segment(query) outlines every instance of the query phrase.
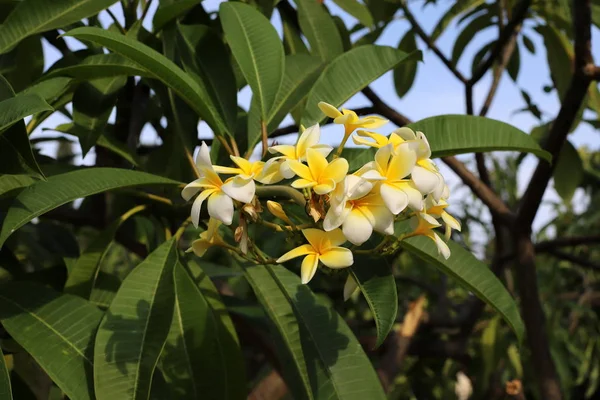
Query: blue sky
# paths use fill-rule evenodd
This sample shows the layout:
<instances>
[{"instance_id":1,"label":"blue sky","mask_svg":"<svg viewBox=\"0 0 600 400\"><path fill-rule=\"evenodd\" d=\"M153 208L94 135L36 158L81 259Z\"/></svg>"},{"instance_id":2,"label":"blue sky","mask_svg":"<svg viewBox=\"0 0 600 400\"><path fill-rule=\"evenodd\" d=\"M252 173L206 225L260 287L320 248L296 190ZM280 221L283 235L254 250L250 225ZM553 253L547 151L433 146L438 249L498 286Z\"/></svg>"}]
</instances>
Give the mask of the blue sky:
<instances>
[{"instance_id":1,"label":"blue sky","mask_svg":"<svg viewBox=\"0 0 600 400\"><path fill-rule=\"evenodd\" d=\"M371 85L375 92L391 106L413 120L417 120L435 115L465 112L464 87L426 46L419 40L418 44L423 53L423 61L420 65L415 83L406 96L400 100L395 92L391 73L387 73ZM517 86L505 72L488 116L511 124L527 132L540 123L530 114L513 112L526 106L519 92L519 86L527 91L543 113L544 122L554 118L560 108L556 92L545 93L542 86L551 84L550 76L546 63L546 56L541 38L531 28L530 23L523 29L535 43L536 51L535 56L522 49L521 54L521 66ZM444 13L454 2L447 0L439 0L438 5L423 7L423 1L409 1L411 10L426 32L430 32ZM467 48L459 63L459 68L468 78L472 56L498 33L494 27L477 35ZM407 20L397 19L389 25L376 44L396 46L410 26ZM598 133L586 124L581 124L569 138L576 146L587 146L592 149L599 149ZM452 24L438 40L437 45L448 56L461 27ZM489 72L474 88L475 109L479 110L492 80ZM519 185L522 190L538 161L532 156L528 156L524 163L519 176ZM336 143L341 137L340 128L332 126L323 129L323 142ZM330 0L325 1L334 15L340 15L348 27L354 25L355 20L346 14ZM552 216L548 206L542 208L533 226L540 227ZM60 56L54 48L44 45L47 66L51 65ZM362 94L358 94L347 103L347 108L369 105L368 101ZM600 60L600 36L595 29L593 35L593 50L596 60ZM238 96L239 104L247 108L252 93L246 87ZM451 188L459 185L458 179L446 168L441 166ZM58 115L43 123L43 127L50 128L67 121ZM586 199L581 192L574 197L573 206L577 209L582 209ZM143 135L143 141L152 143L159 140L148 128ZM217 10L220 0L205 0L203 4L209 10ZM553 190L548 190L544 201L558 201L558 197ZM199 128L200 137L210 137L210 131L202 123ZM155 1L144 24L151 29L151 17L156 7ZM82 162L86 164L92 164L95 156L92 150ZM122 20L121 7L117 4L110 8ZM111 21L104 11L100 17L106 27ZM56 146L45 146L43 152L53 155ZM274 14L273 21L275 28L281 32L278 16ZM390 123L379 131L385 134L394 128ZM80 43L70 38L66 39L75 47L82 47ZM295 136L280 139L281 142L295 142ZM463 160L468 161L473 156L462 156ZM34 134L38 136L43 133L39 130ZM465 191L459 191L459 195L464 196ZM483 132L480 134L493 134L493 132ZM77 145L74 151L80 151ZM283 123L290 123L290 118Z\"/></svg>"}]
</instances>

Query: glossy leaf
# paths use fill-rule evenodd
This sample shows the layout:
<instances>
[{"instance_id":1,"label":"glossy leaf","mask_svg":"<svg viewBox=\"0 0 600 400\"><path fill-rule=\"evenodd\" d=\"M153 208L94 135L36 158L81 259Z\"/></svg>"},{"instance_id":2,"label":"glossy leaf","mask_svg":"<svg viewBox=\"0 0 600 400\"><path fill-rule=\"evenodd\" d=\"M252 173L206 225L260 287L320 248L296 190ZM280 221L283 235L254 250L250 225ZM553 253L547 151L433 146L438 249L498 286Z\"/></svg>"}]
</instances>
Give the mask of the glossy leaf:
<instances>
[{"instance_id":1,"label":"glossy leaf","mask_svg":"<svg viewBox=\"0 0 600 400\"><path fill-rule=\"evenodd\" d=\"M10 175L6 174L4 175L0 175L0 197L10 193L14 190L23 188L37 181L31 177L27 175Z\"/></svg>"},{"instance_id":2,"label":"glossy leaf","mask_svg":"<svg viewBox=\"0 0 600 400\"><path fill-rule=\"evenodd\" d=\"M9 127L25 118L25 117L44 111L52 110L52 108L41 96L34 94L24 94L22 95L18 95L0 102L0 134Z\"/></svg>"},{"instance_id":3,"label":"glossy leaf","mask_svg":"<svg viewBox=\"0 0 600 400\"><path fill-rule=\"evenodd\" d=\"M243 371L243 359L237 337L225 327L221 313L228 317L219 295L212 283L208 282L212 289L206 294L180 263L174 269L175 295L175 309L170 333L161 356L161 365L165 380L174 392L172 397L191 399L246 399L245 387L246 383ZM203 272L199 278L203 284L210 280ZM213 309L209 297L220 304L218 309Z\"/></svg>"},{"instance_id":4,"label":"glossy leaf","mask_svg":"<svg viewBox=\"0 0 600 400\"><path fill-rule=\"evenodd\" d=\"M298 10L298 21L302 32L310 44L312 54L319 56L324 61L330 61L343 53L343 43L339 32L331 16L320 2L312 0L297 0Z\"/></svg>"},{"instance_id":5,"label":"glossy leaf","mask_svg":"<svg viewBox=\"0 0 600 400\"><path fill-rule=\"evenodd\" d=\"M180 0L167 4L161 2L154 15L152 24L154 33L162 30L164 26L178 18L195 6L199 4L198 0Z\"/></svg>"},{"instance_id":6,"label":"glossy leaf","mask_svg":"<svg viewBox=\"0 0 600 400\"><path fill-rule=\"evenodd\" d=\"M67 26L80 20L94 15L117 1L115 0L55 0L50 3L45 0L24 0L19 3L0 27L0 54L6 52L23 39L33 34Z\"/></svg>"},{"instance_id":7,"label":"glossy leaf","mask_svg":"<svg viewBox=\"0 0 600 400\"><path fill-rule=\"evenodd\" d=\"M544 40L544 44L547 50L546 54L551 77L558 93L559 99L563 99L570 84L570 80L572 75L573 46L569 42L568 38L556 28L548 25L541 25L535 28Z\"/></svg>"},{"instance_id":8,"label":"glossy leaf","mask_svg":"<svg viewBox=\"0 0 600 400\"><path fill-rule=\"evenodd\" d=\"M333 0L338 6L349 14L356 18L362 25L369 28L373 26L374 22L370 12L368 8L363 4L357 0Z\"/></svg>"},{"instance_id":9,"label":"glossy leaf","mask_svg":"<svg viewBox=\"0 0 600 400\"><path fill-rule=\"evenodd\" d=\"M230 133L223 119L202 88L196 81L163 55L138 41L114 32L106 31L99 28L83 27L69 31L65 35L99 44L127 58L148 72L149 76L158 79L175 91L184 100L219 134L223 132Z\"/></svg>"},{"instance_id":10,"label":"glossy leaf","mask_svg":"<svg viewBox=\"0 0 600 400\"><path fill-rule=\"evenodd\" d=\"M458 64L459 60L468 44L474 39L476 35L488 27L492 25L491 15L488 13L484 13L470 21L461 32L456 39L453 46L451 60L454 65Z\"/></svg>"},{"instance_id":11,"label":"glossy leaf","mask_svg":"<svg viewBox=\"0 0 600 400\"><path fill-rule=\"evenodd\" d=\"M0 233L0 246L16 230L34 218L61 205L65 204L76 199L119 188L146 185L176 185L180 183L169 179L147 173L130 170L111 168L89 168L52 176L46 181L39 182L29 186L18 195L12 207L8 209Z\"/></svg>"},{"instance_id":12,"label":"glossy leaf","mask_svg":"<svg viewBox=\"0 0 600 400\"><path fill-rule=\"evenodd\" d=\"M69 398L85 400L94 398L92 367L92 356L94 336L103 314L98 308L78 297L58 293L47 287L27 282L12 282L0 288L0 319L3 326L15 341L27 351Z\"/></svg>"},{"instance_id":13,"label":"glossy leaf","mask_svg":"<svg viewBox=\"0 0 600 400\"><path fill-rule=\"evenodd\" d=\"M377 330L377 339L375 347L381 346L389 333L392 329L395 322L398 310L398 295L395 281L391 267L387 265L381 260L355 255L355 261L350 270L354 278L360 289L361 293L365 298L373 315Z\"/></svg>"},{"instance_id":14,"label":"glossy leaf","mask_svg":"<svg viewBox=\"0 0 600 400\"><path fill-rule=\"evenodd\" d=\"M0 55L0 73L8 80L15 91L20 92L37 80L42 74L44 70L44 53L40 35L34 35L20 41L11 51Z\"/></svg>"},{"instance_id":15,"label":"glossy leaf","mask_svg":"<svg viewBox=\"0 0 600 400\"><path fill-rule=\"evenodd\" d=\"M247 278L265 310L275 324L291 355L294 371L297 377L296 385L302 385L306 398L365 399L386 399L376 374L356 338L343 319L327 302L313 293L308 286L301 284L299 277L281 266L250 266L245 269Z\"/></svg>"},{"instance_id":16,"label":"glossy leaf","mask_svg":"<svg viewBox=\"0 0 600 400\"><path fill-rule=\"evenodd\" d=\"M286 54L309 54L309 51L306 45L302 39L300 29L296 20L295 8L289 7L289 9L280 9L279 11L281 19L283 34L283 39L284 49ZM289 10L293 10L293 13Z\"/></svg>"},{"instance_id":17,"label":"glossy leaf","mask_svg":"<svg viewBox=\"0 0 600 400\"><path fill-rule=\"evenodd\" d=\"M12 388L11 387L10 375L6 363L5 356L0 349L0 398L7 400L13 400Z\"/></svg>"},{"instance_id":18,"label":"glossy leaf","mask_svg":"<svg viewBox=\"0 0 600 400\"><path fill-rule=\"evenodd\" d=\"M96 387L96 396L98 400L130 399L148 399L151 387L152 376L168 334L173 314L174 298L173 270L177 261L176 241L172 239L164 243L152 253L129 274L120 287L100 325L96 337L94 351L94 379Z\"/></svg>"},{"instance_id":19,"label":"glossy leaf","mask_svg":"<svg viewBox=\"0 0 600 400\"><path fill-rule=\"evenodd\" d=\"M219 13L225 36L244 77L252 90L253 96L256 100L258 109L261 116L261 120L266 121L272 109L278 91L282 83L284 71L284 57L283 46L275 29L270 23L265 16L249 5L238 3L227 2L221 4Z\"/></svg>"},{"instance_id":20,"label":"glossy leaf","mask_svg":"<svg viewBox=\"0 0 600 400\"><path fill-rule=\"evenodd\" d=\"M385 46L365 45L351 50L339 56L328 65L315 83L308 96L307 105L302 116L302 124L307 127L322 121L326 118L317 105L320 100L329 103L336 107L341 106L355 94L383 74L403 62L413 62L420 57L420 52L408 54L390 47Z\"/></svg>"},{"instance_id":21,"label":"glossy leaf","mask_svg":"<svg viewBox=\"0 0 600 400\"><path fill-rule=\"evenodd\" d=\"M83 80L89 80L112 77L121 75L130 76L150 76L151 74L133 62L119 54L111 53L109 54L100 54L88 56L78 64L62 68L53 69L48 73L47 78L58 76L66 76Z\"/></svg>"},{"instance_id":22,"label":"glossy leaf","mask_svg":"<svg viewBox=\"0 0 600 400\"><path fill-rule=\"evenodd\" d=\"M485 0L458 0L454 2L454 3L442 17L438 22L430 36L431 39L434 43L438 38L445 30L448 26L456 17L470 9L476 8L485 2Z\"/></svg>"},{"instance_id":23,"label":"glossy leaf","mask_svg":"<svg viewBox=\"0 0 600 400\"><path fill-rule=\"evenodd\" d=\"M393 74L396 92L399 97L403 97L411 88L415 80L418 66L418 62L405 62L407 63L402 63L395 68ZM418 50L415 38L415 33L410 29L401 40L398 46L398 49L408 54Z\"/></svg>"},{"instance_id":24,"label":"glossy leaf","mask_svg":"<svg viewBox=\"0 0 600 400\"><path fill-rule=\"evenodd\" d=\"M463 115L444 115L427 118L409 125L410 128L424 132L430 144L432 151L432 157L441 157L452 155L475 152L502 151L516 151L532 153L543 159L550 161L551 157L549 153L541 149L535 139L513 126L503 122L483 117ZM489 136L490 131L495 133Z\"/></svg>"},{"instance_id":25,"label":"glossy leaf","mask_svg":"<svg viewBox=\"0 0 600 400\"><path fill-rule=\"evenodd\" d=\"M515 45L513 53L507 65L506 69L509 75L514 82L517 82L518 76L520 69L520 65L521 61L520 56L520 50L519 46Z\"/></svg>"},{"instance_id":26,"label":"glossy leaf","mask_svg":"<svg viewBox=\"0 0 600 400\"><path fill-rule=\"evenodd\" d=\"M584 177L584 168L582 160L577 150L568 140L563 146L558 157L556 166L553 172L554 184L554 188L562 199L569 205L576 190L582 182Z\"/></svg>"},{"instance_id":27,"label":"glossy leaf","mask_svg":"<svg viewBox=\"0 0 600 400\"><path fill-rule=\"evenodd\" d=\"M439 255L436 247L432 240L421 236L405 239L400 242L401 247L434 266L457 281L461 285L476 295L483 301L496 310L515 332L517 338L521 343L524 333L524 327L516 303L501 282L487 266L473 256L471 252L452 241L447 242L452 254L448 260ZM397 226L396 234L410 230L409 225L406 221Z\"/></svg>"},{"instance_id":28,"label":"glossy leaf","mask_svg":"<svg viewBox=\"0 0 600 400\"><path fill-rule=\"evenodd\" d=\"M100 266L117 231L123 222L133 215L145 209L144 205L134 207L114 221L104 230L100 232L82 253L70 269L67 280L65 284L64 292L79 296L85 299L89 299L98 275Z\"/></svg>"},{"instance_id":29,"label":"glossy leaf","mask_svg":"<svg viewBox=\"0 0 600 400\"><path fill-rule=\"evenodd\" d=\"M270 133L274 131L284 119L287 114L305 98L322 71L324 66L319 58L305 54L299 54L286 56L285 71L284 79L277 95L270 115L267 121L267 132ZM253 104L249 112L248 135L249 150L253 149L256 144L260 142L261 136L260 117L257 111L257 107Z\"/></svg>"}]
</instances>

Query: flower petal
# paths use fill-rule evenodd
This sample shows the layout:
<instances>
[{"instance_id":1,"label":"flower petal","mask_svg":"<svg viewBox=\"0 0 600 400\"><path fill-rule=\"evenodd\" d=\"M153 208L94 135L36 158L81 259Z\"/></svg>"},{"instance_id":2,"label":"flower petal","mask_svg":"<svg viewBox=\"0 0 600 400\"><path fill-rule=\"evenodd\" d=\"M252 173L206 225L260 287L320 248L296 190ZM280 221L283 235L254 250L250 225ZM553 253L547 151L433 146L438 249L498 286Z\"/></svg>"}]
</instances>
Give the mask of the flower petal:
<instances>
[{"instance_id":1,"label":"flower petal","mask_svg":"<svg viewBox=\"0 0 600 400\"><path fill-rule=\"evenodd\" d=\"M394 216L387 207L383 206L371 206L367 208L371 215L370 217L374 230L380 233L390 235L394 234ZM361 211L366 214L365 210L361 207Z\"/></svg>"},{"instance_id":2,"label":"flower petal","mask_svg":"<svg viewBox=\"0 0 600 400\"><path fill-rule=\"evenodd\" d=\"M191 211L191 216L193 225L197 228L198 226L202 203L210 196L217 192L217 189L207 189L200 193L200 194L195 200L192 206Z\"/></svg>"},{"instance_id":3,"label":"flower petal","mask_svg":"<svg viewBox=\"0 0 600 400\"><path fill-rule=\"evenodd\" d=\"M213 186L204 178L199 178L185 186L181 193L182 197L185 201L188 201L195 195L203 188L209 187Z\"/></svg>"},{"instance_id":4,"label":"flower petal","mask_svg":"<svg viewBox=\"0 0 600 400\"><path fill-rule=\"evenodd\" d=\"M268 149L271 154L279 153L285 156L286 157L294 159L296 158L296 150L295 146L289 145L278 145L270 147Z\"/></svg>"},{"instance_id":5,"label":"flower petal","mask_svg":"<svg viewBox=\"0 0 600 400\"><path fill-rule=\"evenodd\" d=\"M230 155L230 159L246 174L251 174L252 172L252 163L246 159L242 157Z\"/></svg>"},{"instance_id":6,"label":"flower petal","mask_svg":"<svg viewBox=\"0 0 600 400\"><path fill-rule=\"evenodd\" d=\"M318 106L324 114L330 118L334 119L342 115L342 113L336 108L330 104L329 104L325 102L320 102L319 101Z\"/></svg>"},{"instance_id":7,"label":"flower petal","mask_svg":"<svg viewBox=\"0 0 600 400\"><path fill-rule=\"evenodd\" d=\"M296 160L288 160L285 162L290 169L299 177L308 180L313 181L315 180L312 174L310 169L307 166Z\"/></svg>"},{"instance_id":8,"label":"flower petal","mask_svg":"<svg viewBox=\"0 0 600 400\"><path fill-rule=\"evenodd\" d=\"M348 249L343 247L333 247L325 252L319 255L319 260L326 266L330 268L336 269L350 267L353 263L353 256L352 252Z\"/></svg>"},{"instance_id":9,"label":"flower petal","mask_svg":"<svg viewBox=\"0 0 600 400\"><path fill-rule=\"evenodd\" d=\"M411 150L410 146L406 143L403 143L394 150L393 155L389 163L386 176L392 180L401 180L408 176L416 165L417 157L415 152Z\"/></svg>"},{"instance_id":10,"label":"flower petal","mask_svg":"<svg viewBox=\"0 0 600 400\"><path fill-rule=\"evenodd\" d=\"M313 191L319 195L324 195L329 193L333 191L336 187L336 182L331 179L326 179L325 182L317 184L318 185L314 186Z\"/></svg>"},{"instance_id":11,"label":"flower petal","mask_svg":"<svg viewBox=\"0 0 600 400\"><path fill-rule=\"evenodd\" d=\"M461 226L460 222L447 212L443 211L441 214L442 219L449 227L458 231L461 231Z\"/></svg>"},{"instance_id":12,"label":"flower petal","mask_svg":"<svg viewBox=\"0 0 600 400\"><path fill-rule=\"evenodd\" d=\"M356 281L351 273L349 273L346 281L344 286L343 293L344 301L346 301L355 293L356 293L359 288L359 287Z\"/></svg>"},{"instance_id":13,"label":"flower petal","mask_svg":"<svg viewBox=\"0 0 600 400\"><path fill-rule=\"evenodd\" d=\"M317 183L311 180L304 179L300 178L302 179L298 179L293 182L292 182L291 186L297 189L300 189L313 187L317 185Z\"/></svg>"},{"instance_id":14,"label":"flower petal","mask_svg":"<svg viewBox=\"0 0 600 400\"><path fill-rule=\"evenodd\" d=\"M222 191L231 198L244 203L250 203L254 197L255 193L255 184L253 180L236 179L234 178L228 180L221 188Z\"/></svg>"},{"instance_id":15,"label":"flower petal","mask_svg":"<svg viewBox=\"0 0 600 400\"><path fill-rule=\"evenodd\" d=\"M273 184L278 182L284 179L284 178L280 171L281 167L281 159L274 161L271 159L265 164L262 170L255 178L258 182L265 184Z\"/></svg>"},{"instance_id":16,"label":"flower petal","mask_svg":"<svg viewBox=\"0 0 600 400\"><path fill-rule=\"evenodd\" d=\"M344 181L346 195L349 200L354 200L365 196L373 189L373 184L366 179L362 176L352 175L347 175Z\"/></svg>"},{"instance_id":17,"label":"flower petal","mask_svg":"<svg viewBox=\"0 0 600 400\"><path fill-rule=\"evenodd\" d=\"M434 240L439 253L446 259L450 258L451 252L447 244L435 233L433 233L434 237Z\"/></svg>"},{"instance_id":18,"label":"flower petal","mask_svg":"<svg viewBox=\"0 0 600 400\"><path fill-rule=\"evenodd\" d=\"M391 212L396 215L403 211L407 207L409 203L409 199L406 193L395 186L387 183L382 183L380 187L380 193L386 206L389 210Z\"/></svg>"},{"instance_id":19,"label":"flower petal","mask_svg":"<svg viewBox=\"0 0 600 400\"><path fill-rule=\"evenodd\" d=\"M320 252L319 251L321 244L328 240L328 234L322 230L313 228L308 229L303 229L302 232L305 237L315 250L316 252Z\"/></svg>"},{"instance_id":20,"label":"flower petal","mask_svg":"<svg viewBox=\"0 0 600 400\"><path fill-rule=\"evenodd\" d=\"M333 149L333 147L329 145L323 144L318 144L313 146L310 148L317 151L324 156L325 158L329 156L329 155Z\"/></svg>"},{"instance_id":21,"label":"flower petal","mask_svg":"<svg viewBox=\"0 0 600 400\"><path fill-rule=\"evenodd\" d=\"M393 149L392 145L387 145L382 147L376 152L375 157L375 163L377 168L380 173L384 174L387 170L388 163Z\"/></svg>"},{"instance_id":22,"label":"flower petal","mask_svg":"<svg viewBox=\"0 0 600 400\"><path fill-rule=\"evenodd\" d=\"M314 248L308 244L304 244L293 249L283 255L277 259L277 263L282 263L292 259L298 257L309 254L316 254Z\"/></svg>"},{"instance_id":23,"label":"flower petal","mask_svg":"<svg viewBox=\"0 0 600 400\"><path fill-rule=\"evenodd\" d=\"M208 240L203 239L199 239L192 242L192 249L195 255L199 257L202 257L206 252L213 244L208 241Z\"/></svg>"},{"instance_id":24,"label":"flower petal","mask_svg":"<svg viewBox=\"0 0 600 400\"><path fill-rule=\"evenodd\" d=\"M319 256L315 254L311 254L306 256L302 262L301 269L301 280L303 284L307 284L314 276L316 272L319 260Z\"/></svg>"},{"instance_id":25,"label":"flower petal","mask_svg":"<svg viewBox=\"0 0 600 400\"><path fill-rule=\"evenodd\" d=\"M306 154L307 150L318 143L320 138L320 128L318 124L316 124L306 129L305 129L298 139L296 146L296 154L298 158L302 157Z\"/></svg>"},{"instance_id":26,"label":"flower petal","mask_svg":"<svg viewBox=\"0 0 600 400\"><path fill-rule=\"evenodd\" d=\"M373 227L367 217L358 209L353 209L346 218L342 226L342 230L345 237L352 243L356 245L361 245L369 239L373 231Z\"/></svg>"},{"instance_id":27,"label":"flower petal","mask_svg":"<svg viewBox=\"0 0 600 400\"><path fill-rule=\"evenodd\" d=\"M213 165L213 170L218 173L225 174L241 174L245 172L243 170L239 168L227 167L215 165L214 167Z\"/></svg>"},{"instance_id":28,"label":"flower petal","mask_svg":"<svg viewBox=\"0 0 600 400\"><path fill-rule=\"evenodd\" d=\"M202 168L208 168L212 171L212 163L210 157L210 151L208 147L204 141L203 141L197 154L196 157L195 161L196 165L199 169Z\"/></svg>"},{"instance_id":29,"label":"flower petal","mask_svg":"<svg viewBox=\"0 0 600 400\"><path fill-rule=\"evenodd\" d=\"M376 129L390 122L386 119L378 116L369 116L362 119L360 125L365 128L372 129Z\"/></svg>"},{"instance_id":30,"label":"flower petal","mask_svg":"<svg viewBox=\"0 0 600 400\"><path fill-rule=\"evenodd\" d=\"M435 190L437 186L444 183L441 182L439 174L428 170L422 167L417 165L412 171L411 175L411 179L414 183L416 187L421 193L425 195L431 193Z\"/></svg>"},{"instance_id":31,"label":"flower petal","mask_svg":"<svg viewBox=\"0 0 600 400\"><path fill-rule=\"evenodd\" d=\"M417 139L415 132L411 129L407 127L402 127L393 131L394 134L407 141Z\"/></svg>"},{"instance_id":32,"label":"flower petal","mask_svg":"<svg viewBox=\"0 0 600 400\"><path fill-rule=\"evenodd\" d=\"M226 225L230 225L232 223L234 211L233 199L223 192L219 191L211 195L208 201L208 212L210 216L221 221Z\"/></svg>"},{"instance_id":33,"label":"flower petal","mask_svg":"<svg viewBox=\"0 0 600 400\"><path fill-rule=\"evenodd\" d=\"M311 174L314 179L318 179L322 176L328 165L328 163L326 159L321 153L317 151L309 148L306 152L307 163L310 170Z\"/></svg>"},{"instance_id":34,"label":"flower petal","mask_svg":"<svg viewBox=\"0 0 600 400\"><path fill-rule=\"evenodd\" d=\"M351 207L330 207L324 219L323 224L323 229L328 232L340 227L351 210Z\"/></svg>"},{"instance_id":35,"label":"flower petal","mask_svg":"<svg viewBox=\"0 0 600 400\"><path fill-rule=\"evenodd\" d=\"M342 158L337 158L327 165L320 177L324 179L331 179L337 183L341 182L345 177L349 169L349 165L346 159Z\"/></svg>"},{"instance_id":36,"label":"flower petal","mask_svg":"<svg viewBox=\"0 0 600 400\"><path fill-rule=\"evenodd\" d=\"M344 235L341 229L336 229L326 233L326 238L331 246L339 246L347 241L347 239Z\"/></svg>"}]
</instances>

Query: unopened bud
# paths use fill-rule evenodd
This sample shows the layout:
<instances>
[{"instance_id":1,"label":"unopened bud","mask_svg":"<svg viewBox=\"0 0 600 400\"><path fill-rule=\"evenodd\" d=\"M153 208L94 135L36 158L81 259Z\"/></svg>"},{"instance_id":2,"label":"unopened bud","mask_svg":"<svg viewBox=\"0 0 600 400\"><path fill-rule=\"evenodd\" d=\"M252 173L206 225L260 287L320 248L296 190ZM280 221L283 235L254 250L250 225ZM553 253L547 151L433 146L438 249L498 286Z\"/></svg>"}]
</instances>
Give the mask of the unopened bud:
<instances>
[{"instance_id":1,"label":"unopened bud","mask_svg":"<svg viewBox=\"0 0 600 400\"><path fill-rule=\"evenodd\" d=\"M359 288L357 283L355 279L351 273L349 273L343 289L343 295L344 301L347 301L353 294L357 292Z\"/></svg>"},{"instance_id":2,"label":"unopened bud","mask_svg":"<svg viewBox=\"0 0 600 400\"><path fill-rule=\"evenodd\" d=\"M280 203L272 201L268 200L270 201L267 201L267 207L270 212L276 217L291 225L293 225L293 224L283 209L283 208Z\"/></svg>"},{"instance_id":3,"label":"unopened bud","mask_svg":"<svg viewBox=\"0 0 600 400\"><path fill-rule=\"evenodd\" d=\"M238 226L235 230L234 235L234 240L239 243L241 241L243 234L244 230L242 226Z\"/></svg>"},{"instance_id":4,"label":"unopened bud","mask_svg":"<svg viewBox=\"0 0 600 400\"><path fill-rule=\"evenodd\" d=\"M251 204L245 204L242 209L243 212L250 217L250 219L255 223L258 218L258 214L256 208Z\"/></svg>"}]
</instances>

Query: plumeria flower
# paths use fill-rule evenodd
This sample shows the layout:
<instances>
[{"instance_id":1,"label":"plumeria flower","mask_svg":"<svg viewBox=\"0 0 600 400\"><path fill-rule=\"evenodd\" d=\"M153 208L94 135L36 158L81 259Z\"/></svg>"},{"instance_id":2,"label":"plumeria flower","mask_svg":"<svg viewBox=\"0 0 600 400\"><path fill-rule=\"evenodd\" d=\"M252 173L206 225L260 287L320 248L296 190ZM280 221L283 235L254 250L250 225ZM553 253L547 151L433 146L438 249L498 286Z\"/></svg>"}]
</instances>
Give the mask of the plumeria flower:
<instances>
[{"instance_id":1,"label":"plumeria flower","mask_svg":"<svg viewBox=\"0 0 600 400\"><path fill-rule=\"evenodd\" d=\"M365 145L376 148L380 148L390 144L395 148L406 141L393 132L388 137L378 133L362 130L358 130L356 134L352 138L355 144L360 145Z\"/></svg>"},{"instance_id":2,"label":"plumeria flower","mask_svg":"<svg viewBox=\"0 0 600 400\"><path fill-rule=\"evenodd\" d=\"M421 193L416 186L408 177L414 169L417 157L415 152L407 143L403 143L394 151L392 145L387 145L379 149L375 156L375 160L363 168L371 168L381 175L382 179L379 185L379 190L385 204L392 213L396 215L403 211L407 206L416 211L420 211L423 207L422 201L423 197Z\"/></svg>"},{"instance_id":3,"label":"plumeria flower","mask_svg":"<svg viewBox=\"0 0 600 400\"><path fill-rule=\"evenodd\" d=\"M434 217L423 212L420 212L415 215L410 221L413 232L408 236L417 236L421 235L430 238L435 244L438 250L438 253L442 255L447 260L450 256L450 250L447 244L437 234L434 229L441 226L441 225Z\"/></svg>"},{"instance_id":4,"label":"plumeria flower","mask_svg":"<svg viewBox=\"0 0 600 400\"><path fill-rule=\"evenodd\" d=\"M370 191L374 186L365 179L355 175L348 175L342 185L345 194L340 201L338 196L332 196L330 200L331 204L323 223L324 231L330 231L342 226L342 232L349 241L356 245L361 245L369 239L374 230L381 233L391 235L394 231L394 215L389 211L379 193Z\"/></svg>"},{"instance_id":5,"label":"plumeria flower","mask_svg":"<svg viewBox=\"0 0 600 400\"><path fill-rule=\"evenodd\" d=\"M242 157L235 156L231 155L230 157L231 159L237 167L233 167L213 166L214 171L221 174L231 174L238 175L239 178L246 180L255 179L262 171L265 163L262 161L256 161L252 162Z\"/></svg>"},{"instance_id":6,"label":"plumeria flower","mask_svg":"<svg viewBox=\"0 0 600 400\"><path fill-rule=\"evenodd\" d=\"M320 139L320 126L317 124L305 129L299 137L295 146L289 145L278 145L270 147L269 150L272 154L279 153L283 156L273 158L266 163L270 164L264 168L271 168L276 162L280 167L281 178L291 179L294 175L294 173L289 166L289 161L297 161L299 162L306 161L308 148L316 151L323 155L323 157L327 157L332 150L331 146L318 143Z\"/></svg>"},{"instance_id":7,"label":"plumeria flower","mask_svg":"<svg viewBox=\"0 0 600 400\"><path fill-rule=\"evenodd\" d=\"M325 115L333 119L334 123L344 125L345 131L345 139L355 130L359 128L376 129L386 124L388 120L378 116L367 116L363 118L359 118L357 114L352 110L344 109L340 112L337 108L325 102L319 102L318 106Z\"/></svg>"},{"instance_id":8,"label":"plumeria flower","mask_svg":"<svg viewBox=\"0 0 600 400\"><path fill-rule=\"evenodd\" d=\"M349 273L343 289L343 295L344 301L346 301L361 289L359 287L354 276L350 273Z\"/></svg>"},{"instance_id":9,"label":"plumeria flower","mask_svg":"<svg viewBox=\"0 0 600 400\"><path fill-rule=\"evenodd\" d=\"M339 246L346 242L346 238L340 229L327 232L317 229L305 229L301 231L309 243L295 248L282 256L276 262L282 263L297 257L304 256L301 267L301 279L303 284L308 283L313 277L317 269L319 261L329 268L336 269L350 267L353 263L353 257L352 253L349 249Z\"/></svg>"},{"instance_id":10,"label":"plumeria flower","mask_svg":"<svg viewBox=\"0 0 600 400\"><path fill-rule=\"evenodd\" d=\"M342 158L335 159L329 164L322 153L314 149L309 149L306 151L307 165L295 160L288 160L289 168L300 178L292 182L292 187L299 189L306 188L311 188L316 194L321 195L329 193L335 189L337 184L341 182L345 177L348 171L349 166L347 161Z\"/></svg>"},{"instance_id":11,"label":"plumeria flower","mask_svg":"<svg viewBox=\"0 0 600 400\"><path fill-rule=\"evenodd\" d=\"M197 155L195 161L200 178L188 184L182 191L182 196L187 202L200 191L201 192L192 205L191 215L194 226L198 226L201 207L203 202L208 199L208 212L211 217L219 220L228 226L232 223L234 211L233 199L245 203L250 203L254 197L255 191L255 185L252 179L245 179L239 176L230 178L223 182L214 169L211 162L208 146L203 142Z\"/></svg>"},{"instance_id":12,"label":"plumeria flower","mask_svg":"<svg viewBox=\"0 0 600 400\"><path fill-rule=\"evenodd\" d=\"M191 248L186 252L193 251L196 256L202 257L210 247L224 243L223 239L222 239L218 233L218 229L221 222L214 218L210 218L209 221L207 230L203 232L199 235L200 238L192 242Z\"/></svg>"},{"instance_id":13,"label":"plumeria flower","mask_svg":"<svg viewBox=\"0 0 600 400\"><path fill-rule=\"evenodd\" d=\"M461 226L460 222L445 210L448 206L448 204L443 198L437 201L431 196L427 196L425 200L425 207L427 214L428 214L436 218L441 218L445 224L445 237L447 241L450 238L452 229L456 230L460 232L461 230Z\"/></svg>"}]
</instances>

